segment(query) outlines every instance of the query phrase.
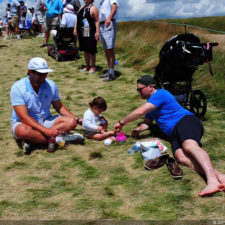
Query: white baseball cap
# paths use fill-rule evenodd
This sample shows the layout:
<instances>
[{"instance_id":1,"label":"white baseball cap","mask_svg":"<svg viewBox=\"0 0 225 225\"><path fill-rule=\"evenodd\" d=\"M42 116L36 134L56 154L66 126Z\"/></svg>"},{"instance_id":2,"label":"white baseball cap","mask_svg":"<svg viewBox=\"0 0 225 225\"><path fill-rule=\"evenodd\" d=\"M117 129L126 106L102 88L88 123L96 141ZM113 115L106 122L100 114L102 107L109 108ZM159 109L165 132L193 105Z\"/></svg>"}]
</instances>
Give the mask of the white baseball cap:
<instances>
[{"instance_id":1,"label":"white baseball cap","mask_svg":"<svg viewBox=\"0 0 225 225\"><path fill-rule=\"evenodd\" d=\"M31 59L28 64L28 69L36 71L40 73L44 73L53 72L53 70L49 68L48 69L48 65L46 61L46 60L40 57L35 57Z\"/></svg>"},{"instance_id":2,"label":"white baseball cap","mask_svg":"<svg viewBox=\"0 0 225 225\"><path fill-rule=\"evenodd\" d=\"M69 4L67 4L64 9L64 11L63 9L64 13L70 13L74 14L74 9L73 5Z\"/></svg>"}]
</instances>

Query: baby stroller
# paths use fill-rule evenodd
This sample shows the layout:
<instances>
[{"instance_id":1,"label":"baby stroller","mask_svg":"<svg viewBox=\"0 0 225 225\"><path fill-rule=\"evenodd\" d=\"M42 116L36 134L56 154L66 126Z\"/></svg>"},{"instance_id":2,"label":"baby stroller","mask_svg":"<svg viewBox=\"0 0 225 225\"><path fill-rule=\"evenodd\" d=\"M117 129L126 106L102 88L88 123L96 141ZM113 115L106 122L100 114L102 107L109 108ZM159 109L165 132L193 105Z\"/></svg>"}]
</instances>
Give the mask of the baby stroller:
<instances>
[{"instance_id":1,"label":"baby stroller","mask_svg":"<svg viewBox=\"0 0 225 225\"><path fill-rule=\"evenodd\" d=\"M199 37L193 34L182 34L174 36L166 42L160 51L159 56L160 60L159 63L155 69L155 79L158 87L164 88L171 92L180 104L185 107L189 107L189 109L199 117L203 117L205 115L207 108L207 102L206 98L204 94L201 90L192 90L193 73L197 70L198 66L208 62L211 75L213 75L210 64L210 62L212 59L212 47L218 45L218 43L200 43Z\"/></svg>"},{"instance_id":2,"label":"baby stroller","mask_svg":"<svg viewBox=\"0 0 225 225\"><path fill-rule=\"evenodd\" d=\"M57 60L58 62L61 61L68 59L72 59L72 60L80 58L78 48L76 48L74 47L75 39L73 32L74 28L59 27L58 29L57 27L57 34L52 36L54 37L53 38L54 44L48 46L48 56L51 56Z\"/></svg>"}]
</instances>

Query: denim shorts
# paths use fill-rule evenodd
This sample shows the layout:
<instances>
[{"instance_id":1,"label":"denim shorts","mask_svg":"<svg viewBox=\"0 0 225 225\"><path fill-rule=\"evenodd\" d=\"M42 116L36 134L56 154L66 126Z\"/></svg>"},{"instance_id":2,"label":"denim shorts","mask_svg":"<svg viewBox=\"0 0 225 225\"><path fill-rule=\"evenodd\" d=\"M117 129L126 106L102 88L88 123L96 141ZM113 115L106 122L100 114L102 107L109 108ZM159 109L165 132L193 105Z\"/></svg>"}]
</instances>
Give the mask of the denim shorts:
<instances>
[{"instance_id":1,"label":"denim shorts","mask_svg":"<svg viewBox=\"0 0 225 225\"><path fill-rule=\"evenodd\" d=\"M53 115L55 116L51 116L47 118L47 119L42 122L44 123L39 123L42 125L47 128L51 128L54 124L55 120L60 116L58 115ZM23 123L21 122L16 122L12 125L11 130L11 131L15 139L20 139L16 136L15 131L16 127L21 124Z\"/></svg>"},{"instance_id":2,"label":"denim shorts","mask_svg":"<svg viewBox=\"0 0 225 225\"><path fill-rule=\"evenodd\" d=\"M104 49L111 49L115 48L115 42L117 29L117 25L116 21L112 21L110 25L107 27L106 28L105 24L100 24L100 39Z\"/></svg>"},{"instance_id":3,"label":"denim shorts","mask_svg":"<svg viewBox=\"0 0 225 225\"><path fill-rule=\"evenodd\" d=\"M201 142L200 142L204 132L204 128L202 124L198 118L196 116L192 115L186 115L177 123L173 130L172 134L171 145L173 153L180 148L182 148L182 145L184 141L189 139L194 140L200 145L198 146L202 146Z\"/></svg>"}]
</instances>

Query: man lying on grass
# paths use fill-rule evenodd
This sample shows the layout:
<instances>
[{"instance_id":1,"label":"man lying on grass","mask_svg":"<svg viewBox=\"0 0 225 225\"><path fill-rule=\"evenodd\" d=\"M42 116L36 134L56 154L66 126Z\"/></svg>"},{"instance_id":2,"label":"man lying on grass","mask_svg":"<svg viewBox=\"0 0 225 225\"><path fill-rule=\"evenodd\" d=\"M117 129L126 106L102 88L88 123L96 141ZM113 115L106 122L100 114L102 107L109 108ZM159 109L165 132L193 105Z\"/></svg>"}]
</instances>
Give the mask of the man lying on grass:
<instances>
[{"instance_id":1,"label":"man lying on grass","mask_svg":"<svg viewBox=\"0 0 225 225\"><path fill-rule=\"evenodd\" d=\"M113 126L115 131L121 131L123 126L129 122L135 121L144 115L150 121L154 119L162 131L166 134L171 137L171 146L175 159L180 163L196 171L206 177L206 186L199 194L199 196L205 196L210 195L219 191L225 191L225 175L214 168L208 155L205 150L201 148L201 140L204 130L203 126L195 115L181 106L169 92L163 89L155 89L155 81L150 75L144 75L137 80L137 90L143 99L147 99L147 102L143 105L136 109ZM138 136L139 132L149 129L149 124L141 124L132 131L133 136Z\"/></svg>"}]
</instances>

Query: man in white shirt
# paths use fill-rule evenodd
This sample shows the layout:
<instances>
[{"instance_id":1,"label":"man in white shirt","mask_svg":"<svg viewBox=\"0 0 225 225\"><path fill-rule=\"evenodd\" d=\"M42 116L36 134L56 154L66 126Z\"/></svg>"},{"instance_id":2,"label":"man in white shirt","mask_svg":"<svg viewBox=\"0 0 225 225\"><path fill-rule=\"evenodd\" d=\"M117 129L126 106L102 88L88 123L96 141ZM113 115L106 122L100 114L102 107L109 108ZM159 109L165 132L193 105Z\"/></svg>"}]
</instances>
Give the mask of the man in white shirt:
<instances>
[{"instance_id":1,"label":"man in white shirt","mask_svg":"<svg viewBox=\"0 0 225 225\"><path fill-rule=\"evenodd\" d=\"M101 0L99 7L99 11L100 31L100 39L102 43L106 55L108 66L108 71L106 74L100 75L100 78L105 78L104 81L110 81L115 80L114 68L115 62L115 54L114 50L115 46L115 41L117 29L116 19L118 16L118 1L116 0Z\"/></svg>"}]
</instances>

